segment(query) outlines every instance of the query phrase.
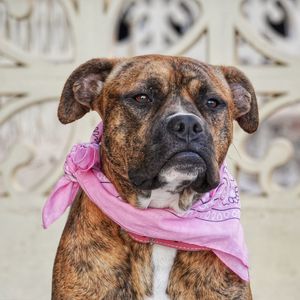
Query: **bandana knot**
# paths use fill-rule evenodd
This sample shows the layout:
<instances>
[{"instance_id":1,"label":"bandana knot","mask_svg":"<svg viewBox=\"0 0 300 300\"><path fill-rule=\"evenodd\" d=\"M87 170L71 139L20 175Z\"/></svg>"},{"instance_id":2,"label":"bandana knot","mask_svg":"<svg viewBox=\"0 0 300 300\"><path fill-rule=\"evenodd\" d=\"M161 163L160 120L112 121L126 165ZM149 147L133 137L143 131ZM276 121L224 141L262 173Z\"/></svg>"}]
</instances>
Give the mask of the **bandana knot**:
<instances>
[{"instance_id":1,"label":"bandana knot","mask_svg":"<svg viewBox=\"0 0 300 300\"><path fill-rule=\"evenodd\" d=\"M93 143L88 143L84 144L77 144L73 146L70 152L67 156L64 166L64 169L65 175L69 176L73 179L73 174L77 172L78 171L85 172L89 170L99 164L99 157L98 153L99 151L99 147L97 144Z\"/></svg>"}]
</instances>

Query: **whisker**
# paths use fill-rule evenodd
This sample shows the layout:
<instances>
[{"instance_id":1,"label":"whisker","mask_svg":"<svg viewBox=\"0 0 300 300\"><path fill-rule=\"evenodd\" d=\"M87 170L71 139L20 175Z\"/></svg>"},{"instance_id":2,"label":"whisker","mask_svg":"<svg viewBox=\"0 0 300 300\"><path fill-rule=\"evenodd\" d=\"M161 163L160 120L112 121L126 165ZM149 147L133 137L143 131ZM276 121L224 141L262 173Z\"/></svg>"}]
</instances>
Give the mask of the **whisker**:
<instances>
[{"instance_id":1,"label":"whisker","mask_svg":"<svg viewBox=\"0 0 300 300\"><path fill-rule=\"evenodd\" d=\"M235 150L239 157L239 158L243 158L242 157L238 149L233 142L232 144Z\"/></svg>"}]
</instances>

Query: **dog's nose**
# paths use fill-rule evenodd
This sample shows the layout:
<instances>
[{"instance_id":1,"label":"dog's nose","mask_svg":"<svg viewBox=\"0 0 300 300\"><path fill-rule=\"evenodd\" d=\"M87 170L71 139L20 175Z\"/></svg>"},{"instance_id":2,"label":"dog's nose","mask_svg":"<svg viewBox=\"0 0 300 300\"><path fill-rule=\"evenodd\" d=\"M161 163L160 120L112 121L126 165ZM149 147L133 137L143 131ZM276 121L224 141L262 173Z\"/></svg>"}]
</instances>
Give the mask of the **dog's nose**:
<instances>
[{"instance_id":1,"label":"dog's nose","mask_svg":"<svg viewBox=\"0 0 300 300\"><path fill-rule=\"evenodd\" d=\"M203 132L202 126L199 119L195 116L189 115L176 115L178 116L171 117L168 122L167 125L167 129L171 134L176 136L178 138L185 141L186 142L190 142L194 141L200 137L202 130Z\"/></svg>"}]
</instances>

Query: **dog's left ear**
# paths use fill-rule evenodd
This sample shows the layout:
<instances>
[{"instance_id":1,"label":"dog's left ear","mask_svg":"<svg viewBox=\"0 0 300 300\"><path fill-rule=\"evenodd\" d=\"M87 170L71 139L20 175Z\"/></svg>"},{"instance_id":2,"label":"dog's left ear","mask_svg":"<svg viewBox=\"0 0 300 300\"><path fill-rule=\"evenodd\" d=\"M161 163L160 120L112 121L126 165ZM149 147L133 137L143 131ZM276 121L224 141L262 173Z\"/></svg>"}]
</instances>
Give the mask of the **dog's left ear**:
<instances>
[{"instance_id":1,"label":"dog's left ear","mask_svg":"<svg viewBox=\"0 0 300 300\"><path fill-rule=\"evenodd\" d=\"M231 90L234 103L235 106L234 111L234 119L236 119L242 129L248 133L252 133L256 131L258 127L259 121L258 109L257 104L256 96L252 85L248 78L241 71L234 67L221 66L221 68L225 78L227 81Z\"/></svg>"},{"instance_id":2,"label":"dog's left ear","mask_svg":"<svg viewBox=\"0 0 300 300\"><path fill-rule=\"evenodd\" d=\"M95 105L101 93L105 80L113 68L120 60L116 59L96 58L98 59L92 59L84 63L74 70L67 80L64 86L61 97L58 109L58 117L61 123L66 124L74 121L80 118L90 111L95 109Z\"/></svg>"}]
</instances>

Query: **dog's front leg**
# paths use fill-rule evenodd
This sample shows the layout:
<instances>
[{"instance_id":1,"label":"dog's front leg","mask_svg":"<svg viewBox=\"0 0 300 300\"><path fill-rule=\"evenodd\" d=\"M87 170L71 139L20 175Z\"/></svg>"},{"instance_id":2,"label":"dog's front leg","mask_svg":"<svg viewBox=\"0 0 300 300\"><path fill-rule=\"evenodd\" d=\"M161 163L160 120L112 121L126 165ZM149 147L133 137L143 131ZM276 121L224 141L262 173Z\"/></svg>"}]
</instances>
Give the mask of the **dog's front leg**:
<instances>
[{"instance_id":1,"label":"dog's front leg","mask_svg":"<svg viewBox=\"0 0 300 300\"><path fill-rule=\"evenodd\" d=\"M210 251L204 251L190 252L178 251L170 276L168 288L167 292L172 300L197 300L201 299L206 300L231 300L235 299L244 300L251 300L252 297L249 283L244 281L224 265L214 253Z\"/></svg>"},{"instance_id":2,"label":"dog's front leg","mask_svg":"<svg viewBox=\"0 0 300 300\"><path fill-rule=\"evenodd\" d=\"M52 300L62 300L125 299L132 299L136 300L143 299L146 295L151 293L151 253L148 245L135 244L120 231L119 226L114 223L105 216L84 194L74 202L58 248L54 266L53 275Z\"/></svg>"}]
</instances>

